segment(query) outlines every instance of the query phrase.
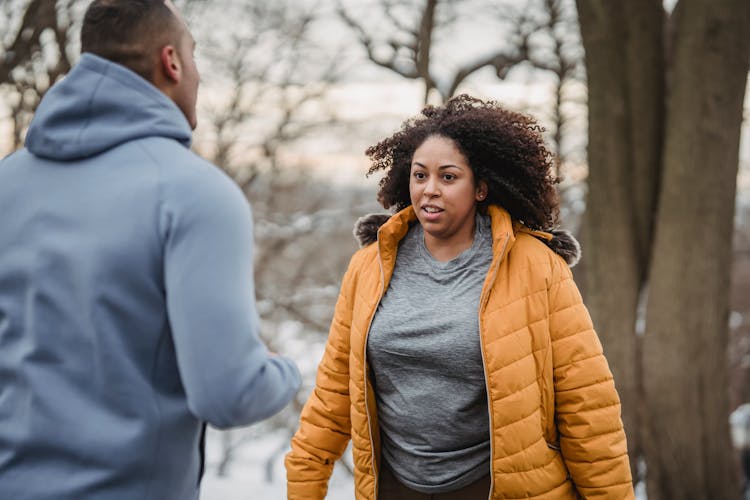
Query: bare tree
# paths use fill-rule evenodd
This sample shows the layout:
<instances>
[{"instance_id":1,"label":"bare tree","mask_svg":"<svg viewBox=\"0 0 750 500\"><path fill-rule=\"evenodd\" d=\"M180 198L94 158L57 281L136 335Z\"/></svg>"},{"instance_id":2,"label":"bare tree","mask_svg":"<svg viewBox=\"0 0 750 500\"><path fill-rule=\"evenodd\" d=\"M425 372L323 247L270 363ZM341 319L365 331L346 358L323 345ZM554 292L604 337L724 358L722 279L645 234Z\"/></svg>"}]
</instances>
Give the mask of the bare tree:
<instances>
[{"instance_id":1,"label":"bare tree","mask_svg":"<svg viewBox=\"0 0 750 500\"><path fill-rule=\"evenodd\" d=\"M467 78L482 69L492 67L499 78L504 78L511 68L527 59L529 31L523 30L530 27L519 17L508 23L512 30L507 37L509 42L506 47L498 42L498 47L489 51L479 48L470 56L463 57L461 63L445 75L437 74L433 47L439 31L452 20L451 16L440 17L440 9L453 9L452 14L457 11L456 3L443 0L420 0L406 3L389 0L379 0L384 25L365 21L365 13L355 14L354 9L339 2L338 10L339 16L356 34L370 61L405 78L422 81L424 85L424 103L427 104L433 91L437 93L440 101L444 101L454 95ZM507 8L506 16L520 15L515 9ZM367 19L372 17L372 8L368 6ZM367 29L374 24L378 29Z\"/></svg>"},{"instance_id":2,"label":"bare tree","mask_svg":"<svg viewBox=\"0 0 750 500\"><path fill-rule=\"evenodd\" d=\"M585 143L574 142L585 130L585 120L581 124L586 108L584 54L573 0L540 0L539 3L531 2L527 3L526 17L533 20L533 36L529 39L528 62L533 68L553 77L554 81L550 103L541 111L541 119L551 130L549 141L556 152L558 175L562 164L568 161L581 161L584 151ZM532 72L532 78L540 78L538 72Z\"/></svg>"},{"instance_id":3,"label":"bare tree","mask_svg":"<svg viewBox=\"0 0 750 500\"><path fill-rule=\"evenodd\" d=\"M557 186L561 201L562 222L568 229L578 234L585 205L583 200L585 189L585 139L587 103L584 55L574 0L532 0L525 3L524 15L515 17L525 18L530 27L523 30L531 33L528 43L527 79L534 85L549 81L547 99L535 106L521 106L535 116L545 127L545 137L555 154L556 175L563 181ZM574 270L577 277L585 275L585 261Z\"/></svg>"},{"instance_id":4,"label":"bare tree","mask_svg":"<svg viewBox=\"0 0 750 500\"><path fill-rule=\"evenodd\" d=\"M76 26L76 8L83 3L78 0L15 0L2 3L2 21L0 21L0 33L4 33L0 41L0 93L6 96L9 107L9 114L12 119L12 148L17 149L21 145L24 133L38 104L46 91L63 75L69 71L76 58L72 55L74 26Z\"/></svg>"},{"instance_id":5,"label":"bare tree","mask_svg":"<svg viewBox=\"0 0 750 500\"><path fill-rule=\"evenodd\" d=\"M671 14L665 12L660 0L623 2L577 1L586 56L589 92L589 196L586 217L589 302L618 382L631 451L645 453L649 499L737 498L739 490L729 442L728 419L727 341L732 231L742 107L750 57L750 3L744 0L680 0Z\"/></svg>"}]
</instances>

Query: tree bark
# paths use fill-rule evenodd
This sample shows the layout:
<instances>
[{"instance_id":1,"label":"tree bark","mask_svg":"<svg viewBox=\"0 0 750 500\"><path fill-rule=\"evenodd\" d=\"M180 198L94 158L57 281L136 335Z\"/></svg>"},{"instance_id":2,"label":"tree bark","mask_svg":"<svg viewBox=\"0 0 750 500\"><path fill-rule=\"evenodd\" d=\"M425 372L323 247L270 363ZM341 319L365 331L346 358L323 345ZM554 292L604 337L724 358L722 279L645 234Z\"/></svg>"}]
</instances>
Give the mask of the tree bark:
<instances>
[{"instance_id":1,"label":"tree bark","mask_svg":"<svg viewBox=\"0 0 750 500\"><path fill-rule=\"evenodd\" d=\"M677 5L668 34L660 0L609 2L602 0L577 0L586 58L589 90L589 191L586 216L589 305L612 367L623 402L623 413L632 461L644 451L649 500L737 498L739 492L728 432L727 343L732 230L742 108L750 54L750 39L741 35L750 31L750 3L745 0L683 0ZM636 331L638 298L647 287L645 335L640 345Z\"/></svg>"},{"instance_id":2,"label":"tree bark","mask_svg":"<svg viewBox=\"0 0 750 500\"><path fill-rule=\"evenodd\" d=\"M613 371L622 403L623 420L628 438L633 473L642 447L640 432L641 366L636 328L639 301L646 274L660 157L664 86L661 50L663 12L659 0L638 0L630 2L606 2L595 0L578 0L577 4L586 59L589 94L588 199L584 222L587 274L587 301Z\"/></svg>"},{"instance_id":3,"label":"tree bark","mask_svg":"<svg viewBox=\"0 0 750 500\"><path fill-rule=\"evenodd\" d=\"M682 0L674 44L674 60L663 156L663 177L651 268L644 355L647 419L648 496L650 500L687 499L733 499L739 497L738 478L729 450L727 352L731 254L740 129L750 50L750 3L745 0Z\"/></svg>"}]
</instances>

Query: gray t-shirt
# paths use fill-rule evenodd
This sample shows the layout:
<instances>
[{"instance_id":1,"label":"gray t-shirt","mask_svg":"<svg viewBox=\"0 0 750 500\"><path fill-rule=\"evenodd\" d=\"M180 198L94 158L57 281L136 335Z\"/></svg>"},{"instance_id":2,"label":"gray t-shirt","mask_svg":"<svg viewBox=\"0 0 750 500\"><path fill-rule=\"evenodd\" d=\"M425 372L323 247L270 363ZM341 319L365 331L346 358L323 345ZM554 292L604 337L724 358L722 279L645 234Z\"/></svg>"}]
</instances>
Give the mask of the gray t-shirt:
<instances>
[{"instance_id":1,"label":"gray t-shirt","mask_svg":"<svg viewBox=\"0 0 750 500\"><path fill-rule=\"evenodd\" d=\"M441 262L434 259L425 246L423 229L417 222L400 243L393 277L374 317L368 339L367 352L369 363L373 370L382 440L382 458L402 483L415 490L426 493L438 493L455 490L476 481L490 472L490 438L487 396L478 327L478 308L483 283L492 260L492 241L489 217L478 215L473 245L451 261Z\"/></svg>"}]
</instances>

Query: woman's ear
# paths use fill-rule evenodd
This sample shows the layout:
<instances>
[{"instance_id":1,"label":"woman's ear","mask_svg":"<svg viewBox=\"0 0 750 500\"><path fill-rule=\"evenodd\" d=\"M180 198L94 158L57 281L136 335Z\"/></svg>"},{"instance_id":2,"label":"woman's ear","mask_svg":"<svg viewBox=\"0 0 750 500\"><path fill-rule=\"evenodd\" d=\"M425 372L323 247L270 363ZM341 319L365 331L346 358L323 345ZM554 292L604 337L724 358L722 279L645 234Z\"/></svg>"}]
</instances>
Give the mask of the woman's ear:
<instances>
[{"instance_id":1,"label":"woman's ear","mask_svg":"<svg viewBox=\"0 0 750 500\"><path fill-rule=\"evenodd\" d=\"M476 193L475 198L477 202L483 202L486 198L488 194L488 186L486 182L482 180L480 180L476 188Z\"/></svg>"}]
</instances>

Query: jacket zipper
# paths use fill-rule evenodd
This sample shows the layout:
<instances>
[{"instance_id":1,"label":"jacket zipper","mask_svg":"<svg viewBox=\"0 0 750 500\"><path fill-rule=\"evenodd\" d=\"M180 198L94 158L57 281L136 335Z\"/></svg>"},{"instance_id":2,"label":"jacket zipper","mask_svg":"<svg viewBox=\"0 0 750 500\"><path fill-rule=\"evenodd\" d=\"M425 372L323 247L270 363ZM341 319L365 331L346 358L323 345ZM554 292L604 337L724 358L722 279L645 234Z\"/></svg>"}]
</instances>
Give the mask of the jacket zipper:
<instances>
[{"instance_id":1,"label":"jacket zipper","mask_svg":"<svg viewBox=\"0 0 750 500\"><path fill-rule=\"evenodd\" d=\"M482 315L489 297L489 292L494 285L497 275L497 271L506 249L511 235L508 233L498 258L492 269L492 276L487 286L483 291L480 300L480 307L478 313L478 320L480 336L480 345L485 381L485 385L487 396L489 421L490 443L490 488L488 500L492 499L494 484L494 476L492 467L494 451L493 446L494 435L493 430L492 404L489 387L489 375L487 371L487 364L484 344L481 333L483 329L482 320Z\"/></svg>"},{"instance_id":2,"label":"jacket zipper","mask_svg":"<svg viewBox=\"0 0 750 500\"><path fill-rule=\"evenodd\" d=\"M380 269L381 279L381 287L378 299L370 318L364 340L363 365L363 380L364 378L363 391L364 399L371 449L371 467L374 479L374 495L373 499L377 499L378 481L378 475L375 469L375 465L376 461L375 454L372 426L368 404L367 383L367 344L372 323L377 310L384 294L385 288L385 279L379 240L378 241L378 261Z\"/></svg>"}]
</instances>

